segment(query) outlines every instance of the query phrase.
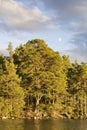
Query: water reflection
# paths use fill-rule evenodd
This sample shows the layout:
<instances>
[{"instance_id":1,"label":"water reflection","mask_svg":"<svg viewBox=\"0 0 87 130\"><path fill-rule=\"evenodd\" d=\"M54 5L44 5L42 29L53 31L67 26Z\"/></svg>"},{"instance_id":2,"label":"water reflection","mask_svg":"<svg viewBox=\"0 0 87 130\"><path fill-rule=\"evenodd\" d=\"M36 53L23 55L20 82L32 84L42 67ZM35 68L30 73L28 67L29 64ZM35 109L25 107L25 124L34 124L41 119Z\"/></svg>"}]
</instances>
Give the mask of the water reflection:
<instances>
[{"instance_id":1,"label":"water reflection","mask_svg":"<svg viewBox=\"0 0 87 130\"><path fill-rule=\"evenodd\" d=\"M0 130L87 130L87 120L0 120Z\"/></svg>"},{"instance_id":2,"label":"water reflection","mask_svg":"<svg viewBox=\"0 0 87 130\"><path fill-rule=\"evenodd\" d=\"M22 120L0 120L0 130L24 130L23 125L24 121Z\"/></svg>"}]
</instances>

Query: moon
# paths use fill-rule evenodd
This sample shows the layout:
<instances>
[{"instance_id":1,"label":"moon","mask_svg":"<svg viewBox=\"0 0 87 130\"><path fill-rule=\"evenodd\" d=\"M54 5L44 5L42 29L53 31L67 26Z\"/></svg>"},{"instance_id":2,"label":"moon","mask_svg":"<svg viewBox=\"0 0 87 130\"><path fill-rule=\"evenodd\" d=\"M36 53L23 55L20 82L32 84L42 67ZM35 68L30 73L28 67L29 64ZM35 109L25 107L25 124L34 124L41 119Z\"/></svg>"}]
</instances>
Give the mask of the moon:
<instances>
[{"instance_id":1,"label":"moon","mask_svg":"<svg viewBox=\"0 0 87 130\"><path fill-rule=\"evenodd\" d=\"M58 42L61 42L62 40L61 36L59 39L58 37Z\"/></svg>"}]
</instances>

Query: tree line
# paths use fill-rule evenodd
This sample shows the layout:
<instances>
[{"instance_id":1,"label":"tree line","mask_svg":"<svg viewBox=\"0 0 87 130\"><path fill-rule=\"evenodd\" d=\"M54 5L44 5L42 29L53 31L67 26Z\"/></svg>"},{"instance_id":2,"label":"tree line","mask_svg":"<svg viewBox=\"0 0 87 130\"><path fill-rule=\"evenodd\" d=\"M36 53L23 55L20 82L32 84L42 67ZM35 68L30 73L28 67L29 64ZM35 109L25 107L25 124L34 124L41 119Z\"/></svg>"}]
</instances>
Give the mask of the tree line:
<instances>
[{"instance_id":1,"label":"tree line","mask_svg":"<svg viewBox=\"0 0 87 130\"><path fill-rule=\"evenodd\" d=\"M7 49L9 53L8 57L2 54L0 56L0 118L6 117L7 118L36 118L40 119L45 118L59 118L86 119L87 117L87 64L83 62L81 63L77 63L76 61L73 63L70 61L69 56L63 55L65 56L61 56L59 52L56 52L47 46L47 44L42 40L38 39L34 39L34 40L29 41L25 44L21 45L14 50L16 51L14 51L11 43L10 42Z\"/></svg>"}]
</instances>

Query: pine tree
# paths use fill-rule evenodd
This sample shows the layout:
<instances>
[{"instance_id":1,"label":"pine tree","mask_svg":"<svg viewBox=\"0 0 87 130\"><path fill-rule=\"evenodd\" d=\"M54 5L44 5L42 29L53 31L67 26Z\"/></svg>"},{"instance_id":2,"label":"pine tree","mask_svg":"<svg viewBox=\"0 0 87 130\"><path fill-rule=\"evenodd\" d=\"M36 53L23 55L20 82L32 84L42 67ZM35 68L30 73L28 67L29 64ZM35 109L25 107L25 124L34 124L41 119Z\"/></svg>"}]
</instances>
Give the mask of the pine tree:
<instances>
[{"instance_id":1,"label":"pine tree","mask_svg":"<svg viewBox=\"0 0 87 130\"><path fill-rule=\"evenodd\" d=\"M14 117L19 117L21 113L24 106L24 94L23 90L20 86L20 80L21 80L16 73L16 68L13 62L13 60L12 55L11 55L9 61L7 60L9 59L5 59L5 65L6 71L4 71L2 77L1 75L0 86L0 91L1 97L4 101L4 105L1 110L2 110L2 112L1 116ZM10 54L13 54L11 53L10 52L13 50L9 50L9 53Z\"/></svg>"},{"instance_id":2,"label":"pine tree","mask_svg":"<svg viewBox=\"0 0 87 130\"><path fill-rule=\"evenodd\" d=\"M62 59L58 52L55 52L47 46L43 40L42 40L37 39L30 41L23 45L19 46L16 50L14 55L15 63L17 66L17 72L22 79L21 85L25 90L27 94L26 97L26 105L30 107L31 104L34 111L40 110L41 106L45 106L42 109L46 110L47 109L51 106L52 109L54 109L54 105L57 104L59 104L60 100L60 94L62 98L62 95L66 93L66 88L65 90L66 84L66 76L64 71L64 67ZM61 105L57 105L58 109L60 106Z\"/></svg>"}]
</instances>

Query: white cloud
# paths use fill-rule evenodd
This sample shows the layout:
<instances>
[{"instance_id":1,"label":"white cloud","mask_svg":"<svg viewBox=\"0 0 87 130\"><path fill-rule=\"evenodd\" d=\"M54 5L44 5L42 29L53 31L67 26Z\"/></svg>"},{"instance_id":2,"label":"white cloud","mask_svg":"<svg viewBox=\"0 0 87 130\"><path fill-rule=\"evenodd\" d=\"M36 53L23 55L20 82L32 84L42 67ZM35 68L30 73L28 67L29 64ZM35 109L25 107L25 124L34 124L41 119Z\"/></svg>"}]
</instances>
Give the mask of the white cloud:
<instances>
[{"instance_id":1,"label":"white cloud","mask_svg":"<svg viewBox=\"0 0 87 130\"><path fill-rule=\"evenodd\" d=\"M34 6L35 7L30 8L29 6L29 8L24 5L23 3L15 1L16 0L0 0L0 18L3 24L3 27L5 27L4 29L12 30L10 29L19 30L29 31L33 31L37 30L37 31L44 28L46 29L46 28L51 26L52 22L51 23L51 18L45 15L39 8ZM1 22L0 25L1 27Z\"/></svg>"}]
</instances>

